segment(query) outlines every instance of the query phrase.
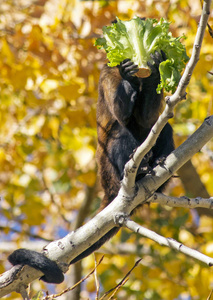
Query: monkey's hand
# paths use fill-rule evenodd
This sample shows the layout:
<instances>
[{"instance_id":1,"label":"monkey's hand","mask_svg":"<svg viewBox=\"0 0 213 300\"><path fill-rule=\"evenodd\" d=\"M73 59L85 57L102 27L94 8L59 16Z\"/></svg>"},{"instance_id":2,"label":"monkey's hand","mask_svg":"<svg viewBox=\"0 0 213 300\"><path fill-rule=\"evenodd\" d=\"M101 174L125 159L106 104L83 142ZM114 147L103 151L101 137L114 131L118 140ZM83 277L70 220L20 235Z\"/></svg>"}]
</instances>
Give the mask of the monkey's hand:
<instances>
[{"instance_id":1,"label":"monkey's hand","mask_svg":"<svg viewBox=\"0 0 213 300\"><path fill-rule=\"evenodd\" d=\"M157 51L155 51L155 53L150 55L150 56L152 59L154 63L148 62L147 63L147 64L151 70L151 74L152 78L153 76L157 77L160 76L159 69L159 67L160 63L166 60L166 56L164 52L161 49L161 53Z\"/></svg>"},{"instance_id":2,"label":"monkey's hand","mask_svg":"<svg viewBox=\"0 0 213 300\"><path fill-rule=\"evenodd\" d=\"M133 76L133 75L139 71L139 70L138 66L133 63L130 59L126 59L122 61L118 67L119 69L120 74L122 78L131 82L132 80L136 85L137 83L137 77Z\"/></svg>"}]
</instances>

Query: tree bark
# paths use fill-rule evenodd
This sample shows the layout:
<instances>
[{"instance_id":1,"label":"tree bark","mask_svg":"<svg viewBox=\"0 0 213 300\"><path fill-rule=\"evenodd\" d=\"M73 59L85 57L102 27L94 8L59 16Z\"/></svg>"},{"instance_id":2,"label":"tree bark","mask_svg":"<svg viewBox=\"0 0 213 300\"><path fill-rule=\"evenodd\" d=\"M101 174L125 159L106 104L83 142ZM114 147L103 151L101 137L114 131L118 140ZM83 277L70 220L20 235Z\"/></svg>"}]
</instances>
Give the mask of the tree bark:
<instances>
[{"instance_id":1,"label":"tree bark","mask_svg":"<svg viewBox=\"0 0 213 300\"><path fill-rule=\"evenodd\" d=\"M190 197L191 198L196 197L209 198L210 196L204 185L201 180L196 170L191 161L190 159L188 162L181 167L178 171L178 175L179 175L183 185L186 192L186 196ZM206 208L196 208L197 211L200 216L203 215L210 216L208 217L213 217L213 210L210 210Z\"/></svg>"}]
</instances>

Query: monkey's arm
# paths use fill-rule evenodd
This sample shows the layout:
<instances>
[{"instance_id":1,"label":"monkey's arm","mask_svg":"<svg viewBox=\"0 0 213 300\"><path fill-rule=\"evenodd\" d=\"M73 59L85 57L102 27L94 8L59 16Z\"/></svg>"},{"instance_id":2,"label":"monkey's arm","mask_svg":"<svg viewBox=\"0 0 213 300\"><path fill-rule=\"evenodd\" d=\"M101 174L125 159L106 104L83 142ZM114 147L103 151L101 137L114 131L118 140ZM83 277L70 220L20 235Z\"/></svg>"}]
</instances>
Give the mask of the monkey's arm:
<instances>
[{"instance_id":1,"label":"monkey's arm","mask_svg":"<svg viewBox=\"0 0 213 300\"><path fill-rule=\"evenodd\" d=\"M114 118L118 120L120 124L124 126L127 125L130 118L132 114L135 102L138 95L139 86L139 82L136 77L135 79L132 75L138 71L133 63L129 60L124 60L119 67L112 67L104 66L101 75L99 83L99 91L107 106Z\"/></svg>"},{"instance_id":2,"label":"monkey's arm","mask_svg":"<svg viewBox=\"0 0 213 300\"><path fill-rule=\"evenodd\" d=\"M157 94L156 90L158 85L160 82L160 76L159 67L160 63L166 59L165 55L162 51L160 53L156 51L154 54L151 54L151 58L153 61L153 63L148 62L147 64L151 70L151 75L146 78L142 78L142 90L140 94L140 101L138 101L134 111L134 115L136 119L138 124L139 124L144 128L151 128L156 121L159 115L161 109L162 99L162 94Z\"/></svg>"}]
</instances>

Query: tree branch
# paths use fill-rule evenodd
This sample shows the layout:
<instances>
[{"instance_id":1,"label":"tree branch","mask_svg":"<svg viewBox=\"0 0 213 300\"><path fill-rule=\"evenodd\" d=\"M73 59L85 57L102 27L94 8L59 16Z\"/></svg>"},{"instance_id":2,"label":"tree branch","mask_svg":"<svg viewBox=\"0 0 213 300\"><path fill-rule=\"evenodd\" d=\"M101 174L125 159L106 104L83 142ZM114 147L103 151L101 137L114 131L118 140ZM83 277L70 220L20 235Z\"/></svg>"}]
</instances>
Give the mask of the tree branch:
<instances>
[{"instance_id":1,"label":"tree branch","mask_svg":"<svg viewBox=\"0 0 213 300\"><path fill-rule=\"evenodd\" d=\"M137 183L138 191L136 197L135 195L134 203L140 204L142 198L146 200L151 197L155 190L159 187L166 181L183 165L196 153L213 137L213 115L212 117L207 118L197 131L196 131L181 145L170 154L167 158L162 166L159 165L153 169L155 174L154 176L146 175L142 180Z\"/></svg>"},{"instance_id":2,"label":"tree branch","mask_svg":"<svg viewBox=\"0 0 213 300\"><path fill-rule=\"evenodd\" d=\"M178 207L195 208L200 207L204 208L213 209L213 197L208 198L210 199L200 198L202 197L191 198L191 199L185 196L179 198L177 197L167 196L163 194L159 193L154 193L154 195L146 202L153 203L158 203L162 205L166 205L172 207Z\"/></svg>"},{"instance_id":3,"label":"tree branch","mask_svg":"<svg viewBox=\"0 0 213 300\"><path fill-rule=\"evenodd\" d=\"M144 227L139 225L133 221L129 219L125 221L125 226L129 229L146 237L154 241L163 246L166 246L172 249L174 249L195 259L199 260L199 261L204 263L211 267L212 265L213 267L213 258L207 256L201 253L182 244L171 238L166 238Z\"/></svg>"},{"instance_id":4,"label":"tree branch","mask_svg":"<svg viewBox=\"0 0 213 300\"><path fill-rule=\"evenodd\" d=\"M191 57L181 78L176 91L171 97L166 97L166 104L165 108L163 112L159 117L157 121L152 128L148 136L141 146L138 147L137 151L133 154L133 159L128 162L125 166L124 173L124 179L122 180L122 184L123 190L132 191L132 194L134 194L135 179L136 177L138 168L141 162L144 157L151 149L155 144L160 133L168 121L168 119L172 118L174 114L174 109L177 104L186 97L186 88L188 85L192 75L194 69L199 59L200 51L210 11L211 0L203 1L203 8L194 43Z\"/></svg>"},{"instance_id":5,"label":"tree branch","mask_svg":"<svg viewBox=\"0 0 213 300\"><path fill-rule=\"evenodd\" d=\"M185 193L187 195L194 198L198 195L203 198L210 198L210 196L205 186L202 182L199 175L196 170L191 161L190 159L189 161L182 166L178 171L178 174L184 187ZM205 215L211 217L213 217L213 210L210 210L206 208L198 207L200 208L196 208L197 211L199 215ZM204 151L205 152L204 148L206 148L206 144L202 149L202 153Z\"/></svg>"},{"instance_id":6,"label":"tree branch","mask_svg":"<svg viewBox=\"0 0 213 300\"><path fill-rule=\"evenodd\" d=\"M118 223L117 220L119 216L129 215L134 208L138 206L142 202L146 202L147 200L157 188L173 174L182 165L204 145L209 139L213 137L213 115L212 117L207 118L201 126L193 135L171 154L166 159L163 167L158 165L154 170L155 176L148 175L137 184L138 190L134 198L129 198L120 191L117 197L109 205L86 224L81 227L74 232L69 233L68 235L61 239L48 244L44 249L44 254L48 256L50 259L58 261L59 266L66 272L69 262L86 249L90 245L98 240ZM21 267L19 270L19 276L16 277L17 271L17 266L2 275L0 281L0 287L4 286L0 292L0 297L18 289L17 288L21 284L25 286L37 278L42 276L41 272L27 266Z\"/></svg>"},{"instance_id":7,"label":"tree branch","mask_svg":"<svg viewBox=\"0 0 213 300\"><path fill-rule=\"evenodd\" d=\"M184 143L177 149L167 157L163 166L157 166L154 170L155 176L148 175L135 185L135 179L138 167L143 157L151 148L154 145L159 134L173 113L174 106L185 97L185 89L188 84L199 56L202 41L210 9L211 0L205 0L202 14L193 49L193 54L188 64L175 94L166 100L166 106L164 111L152 129L147 139L137 150L134 154L133 159L130 160L125 167L125 175L118 196L109 205L86 224L75 231L70 233L65 237L51 243L45 247L43 252L51 259L56 261L65 273L70 261L98 240L117 224L121 225L119 220L124 219L125 214L129 215L134 208L152 196L153 192L167 180L188 160L205 145L208 140L213 137L213 116L207 118L198 130ZM13 291L20 291L20 287L25 287L31 282L37 278L42 276L41 272L27 266L21 267L16 266L2 275L0 281L0 297L1 297ZM175 249L184 248L185 254L187 254L188 248L185 249L181 244L174 243L173 240L167 239L167 243L171 244ZM209 259L205 261L209 265L213 265ZM190 256L197 258L197 253ZM190 249L193 253L196 251Z\"/></svg>"}]
</instances>

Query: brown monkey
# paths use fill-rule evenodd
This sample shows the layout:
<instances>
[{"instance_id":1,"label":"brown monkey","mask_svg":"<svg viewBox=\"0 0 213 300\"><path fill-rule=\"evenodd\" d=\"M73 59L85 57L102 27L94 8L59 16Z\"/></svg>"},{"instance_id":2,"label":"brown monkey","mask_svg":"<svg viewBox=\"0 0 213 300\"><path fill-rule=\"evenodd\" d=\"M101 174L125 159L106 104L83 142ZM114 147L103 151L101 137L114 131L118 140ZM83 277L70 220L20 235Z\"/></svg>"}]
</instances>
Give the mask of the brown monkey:
<instances>
[{"instance_id":1,"label":"brown monkey","mask_svg":"<svg viewBox=\"0 0 213 300\"><path fill-rule=\"evenodd\" d=\"M164 54L156 52L150 56L155 64L148 64L152 72L149 78L139 78L133 75L139 70L129 59L124 60L118 67L111 68L106 65L104 66L100 76L99 87L99 95L97 107L97 120L98 140L97 157L101 181L105 194L101 207L101 210L106 206L116 197L120 187L120 181L122 180L124 167L134 150L145 140L158 117L160 113L162 95L156 93L156 88L160 81L159 66L160 62L165 59ZM59 283L63 281L63 274L55 263L40 253L24 249L18 249L11 254L8 259L13 265L20 264L26 264L40 270L45 274L41 279L48 282ZM155 145L146 157L142 162L137 178L138 179L144 176L144 172L153 168L159 161L170 153L174 148L172 129L168 123L160 134ZM116 226L90 247L71 261L71 264L76 262L92 253L102 245L120 229ZM162 191L164 185L157 190Z\"/></svg>"},{"instance_id":2,"label":"brown monkey","mask_svg":"<svg viewBox=\"0 0 213 300\"><path fill-rule=\"evenodd\" d=\"M98 135L97 158L101 180L101 183L105 193L103 200L101 204L101 210L105 207L117 196L123 176L124 167L135 149L145 140L158 117L160 113L162 96L161 94L157 94L156 89L160 82L159 65L165 58L164 52L156 52L150 56L155 64L148 63L152 72L150 77L146 78L139 78L133 75L139 70L129 59L124 60L118 67L108 67L106 64L102 69L99 82L99 96L97 106L97 127ZM173 134L171 126L167 123L159 136L155 145L141 163L136 180L142 177L174 150ZM115 227L94 244L74 259L71 264L85 257L96 250L117 232L119 228ZM165 182L157 191L162 191L166 184Z\"/></svg>"}]
</instances>

